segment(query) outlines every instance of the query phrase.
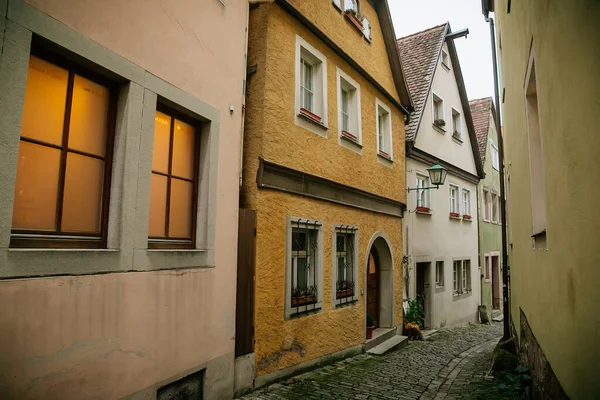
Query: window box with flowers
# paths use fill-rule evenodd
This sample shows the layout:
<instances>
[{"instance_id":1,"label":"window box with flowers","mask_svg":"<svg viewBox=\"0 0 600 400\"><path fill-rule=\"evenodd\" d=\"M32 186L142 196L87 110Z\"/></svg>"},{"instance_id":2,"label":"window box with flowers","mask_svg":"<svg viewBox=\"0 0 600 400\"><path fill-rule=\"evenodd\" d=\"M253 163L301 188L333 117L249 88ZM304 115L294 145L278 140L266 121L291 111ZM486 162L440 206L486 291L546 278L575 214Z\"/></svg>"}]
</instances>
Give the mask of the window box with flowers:
<instances>
[{"instance_id":1,"label":"window box with flowers","mask_svg":"<svg viewBox=\"0 0 600 400\"><path fill-rule=\"evenodd\" d=\"M317 290L316 286L311 286L306 288L295 288L293 291L291 301L292 299L292 307L296 307L316 303L316 294Z\"/></svg>"},{"instance_id":2,"label":"window box with flowers","mask_svg":"<svg viewBox=\"0 0 600 400\"><path fill-rule=\"evenodd\" d=\"M416 211L418 213L423 213L430 214L431 212L430 208L425 206L417 206Z\"/></svg>"},{"instance_id":3,"label":"window box with flowers","mask_svg":"<svg viewBox=\"0 0 600 400\"><path fill-rule=\"evenodd\" d=\"M446 123L444 119L436 119L433 124L442 129L444 129Z\"/></svg>"},{"instance_id":4,"label":"window box with flowers","mask_svg":"<svg viewBox=\"0 0 600 400\"><path fill-rule=\"evenodd\" d=\"M337 283L336 294L336 299L340 299L353 296L354 294L354 283L353 281L343 280L344 281L340 281Z\"/></svg>"},{"instance_id":5,"label":"window box with flowers","mask_svg":"<svg viewBox=\"0 0 600 400\"><path fill-rule=\"evenodd\" d=\"M465 214L462 216L463 220L470 221L472 221L472 216Z\"/></svg>"},{"instance_id":6,"label":"window box with flowers","mask_svg":"<svg viewBox=\"0 0 600 400\"><path fill-rule=\"evenodd\" d=\"M463 142L461 138L461 134L457 131L455 131L454 133L453 131L452 138L455 140L461 143Z\"/></svg>"},{"instance_id":7,"label":"window box with flowers","mask_svg":"<svg viewBox=\"0 0 600 400\"><path fill-rule=\"evenodd\" d=\"M449 215L450 213L450 218L456 219L460 219L461 218L460 213L456 212L450 212Z\"/></svg>"},{"instance_id":8,"label":"window box with flowers","mask_svg":"<svg viewBox=\"0 0 600 400\"><path fill-rule=\"evenodd\" d=\"M361 21L362 17L356 10L352 9L348 9L345 13L345 17L352 23L354 27L362 33L364 29L364 27Z\"/></svg>"}]
</instances>

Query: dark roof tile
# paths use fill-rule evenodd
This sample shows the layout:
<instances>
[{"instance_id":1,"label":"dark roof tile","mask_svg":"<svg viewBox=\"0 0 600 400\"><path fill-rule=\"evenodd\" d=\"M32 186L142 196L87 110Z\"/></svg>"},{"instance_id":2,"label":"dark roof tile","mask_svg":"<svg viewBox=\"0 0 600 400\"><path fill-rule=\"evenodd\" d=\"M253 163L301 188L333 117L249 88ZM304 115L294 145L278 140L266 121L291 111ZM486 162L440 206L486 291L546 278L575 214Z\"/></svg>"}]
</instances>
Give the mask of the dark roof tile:
<instances>
[{"instance_id":1,"label":"dark roof tile","mask_svg":"<svg viewBox=\"0 0 600 400\"><path fill-rule=\"evenodd\" d=\"M469 101L469 106L471 113L481 157L483 163L485 163L486 155L486 147L488 136L490 120L490 112L492 105L492 97L487 97L485 98L477 99Z\"/></svg>"}]
</instances>

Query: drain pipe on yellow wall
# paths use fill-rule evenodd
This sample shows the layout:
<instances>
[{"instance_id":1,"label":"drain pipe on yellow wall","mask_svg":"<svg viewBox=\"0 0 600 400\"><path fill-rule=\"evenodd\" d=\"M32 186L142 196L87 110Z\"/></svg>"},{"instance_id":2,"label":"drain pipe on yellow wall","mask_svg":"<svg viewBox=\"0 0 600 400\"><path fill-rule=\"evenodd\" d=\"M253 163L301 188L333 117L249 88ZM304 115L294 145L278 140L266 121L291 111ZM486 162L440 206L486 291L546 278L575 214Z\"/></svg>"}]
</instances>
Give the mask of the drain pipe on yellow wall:
<instances>
[{"instance_id":1,"label":"drain pipe on yellow wall","mask_svg":"<svg viewBox=\"0 0 600 400\"><path fill-rule=\"evenodd\" d=\"M505 186L504 143L500 120L499 87L495 33L494 20L489 15L489 11L483 13L486 20L490 26L490 30L492 54L494 81L496 117L496 128L498 135L498 146L500 162L500 202L502 225L502 265L503 287L503 306L504 326L503 339L508 339L511 337L510 326L509 291L510 277L510 267L508 262L507 235L507 228Z\"/></svg>"}]
</instances>

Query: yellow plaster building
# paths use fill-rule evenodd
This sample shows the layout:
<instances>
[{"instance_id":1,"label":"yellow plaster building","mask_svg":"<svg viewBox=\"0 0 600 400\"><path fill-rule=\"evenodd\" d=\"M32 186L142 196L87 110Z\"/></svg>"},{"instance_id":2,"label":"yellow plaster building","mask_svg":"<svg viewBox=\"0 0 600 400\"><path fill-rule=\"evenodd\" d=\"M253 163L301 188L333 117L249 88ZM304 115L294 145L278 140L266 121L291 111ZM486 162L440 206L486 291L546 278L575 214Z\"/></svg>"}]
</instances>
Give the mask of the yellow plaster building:
<instances>
[{"instance_id":1,"label":"yellow plaster building","mask_svg":"<svg viewBox=\"0 0 600 400\"><path fill-rule=\"evenodd\" d=\"M406 200L405 173L405 119L411 106L400 65L387 1L316 1L276 0L251 6L250 15L247 96L241 207L256 211L256 229L253 337L257 387L315 363L361 352L366 341L367 314L382 334L395 334L402 321L402 218Z\"/></svg>"}]
</instances>

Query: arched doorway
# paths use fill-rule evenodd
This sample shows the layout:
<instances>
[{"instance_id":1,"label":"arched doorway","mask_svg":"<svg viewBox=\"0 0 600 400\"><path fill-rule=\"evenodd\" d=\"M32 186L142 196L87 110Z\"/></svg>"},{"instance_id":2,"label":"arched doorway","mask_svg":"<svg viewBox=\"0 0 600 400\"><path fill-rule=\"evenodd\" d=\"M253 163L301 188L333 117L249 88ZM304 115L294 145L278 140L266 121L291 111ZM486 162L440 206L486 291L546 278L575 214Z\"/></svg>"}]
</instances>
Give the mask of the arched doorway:
<instances>
[{"instance_id":1,"label":"arched doorway","mask_svg":"<svg viewBox=\"0 0 600 400\"><path fill-rule=\"evenodd\" d=\"M367 294L366 299L366 305L367 315L371 316L376 327L389 328L394 327L394 320L393 315L394 309L393 298L394 300L393 258L390 244L386 234L379 232L374 234L369 243L365 269Z\"/></svg>"}]
</instances>

